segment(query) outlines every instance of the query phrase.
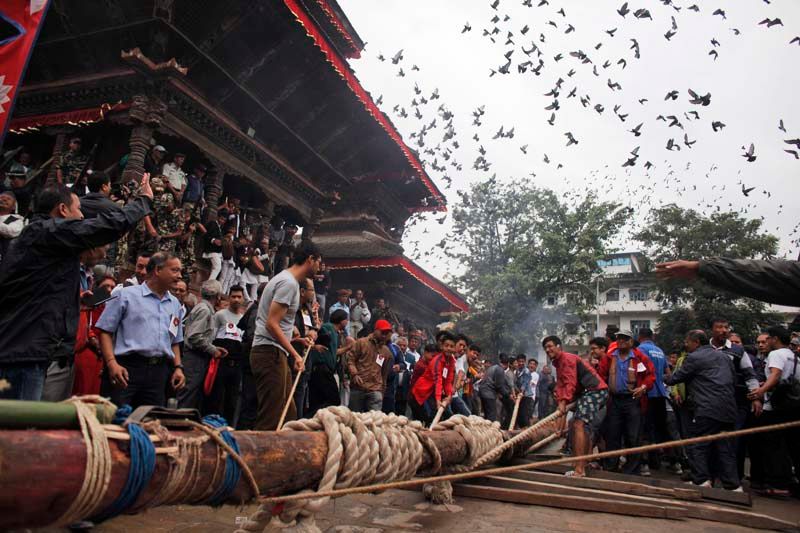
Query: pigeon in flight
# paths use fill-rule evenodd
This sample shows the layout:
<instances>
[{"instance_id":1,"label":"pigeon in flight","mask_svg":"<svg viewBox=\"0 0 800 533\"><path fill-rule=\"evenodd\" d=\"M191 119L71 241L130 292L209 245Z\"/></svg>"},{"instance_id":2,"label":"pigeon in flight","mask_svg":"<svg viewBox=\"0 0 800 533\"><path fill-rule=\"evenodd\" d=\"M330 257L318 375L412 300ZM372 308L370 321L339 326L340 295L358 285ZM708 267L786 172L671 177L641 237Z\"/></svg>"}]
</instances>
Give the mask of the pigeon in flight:
<instances>
[{"instance_id":1,"label":"pigeon in flight","mask_svg":"<svg viewBox=\"0 0 800 533\"><path fill-rule=\"evenodd\" d=\"M787 131L784 125L783 119L780 119L778 128L779 130L784 132L785 134Z\"/></svg>"},{"instance_id":2,"label":"pigeon in flight","mask_svg":"<svg viewBox=\"0 0 800 533\"><path fill-rule=\"evenodd\" d=\"M716 9L712 14L712 16L718 15L725 19L727 18L726 15L725 11L721 9Z\"/></svg>"},{"instance_id":3,"label":"pigeon in flight","mask_svg":"<svg viewBox=\"0 0 800 533\"><path fill-rule=\"evenodd\" d=\"M727 126L723 123L719 121L713 121L712 124L712 128L714 132L717 132Z\"/></svg>"},{"instance_id":4,"label":"pigeon in flight","mask_svg":"<svg viewBox=\"0 0 800 533\"><path fill-rule=\"evenodd\" d=\"M617 28L616 28L609 30L605 30L605 34L606 33L611 37L613 38L617 30Z\"/></svg>"},{"instance_id":5,"label":"pigeon in flight","mask_svg":"<svg viewBox=\"0 0 800 533\"><path fill-rule=\"evenodd\" d=\"M497 8L499 5L500 0L495 0L490 6L492 9L497 10Z\"/></svg>"},{"instance_id":6,"label":"pigeon in flight","mask_svg":"<svg viewBox=\"0 0 800 533\"><path fill-rule=\"evenodd\" d=\"M626 2L617 10L618 14L624 18L630 11L628 7L628 3Z\"/></svg>"},{"instance_id":7,"label":"pigeon in flight","mask_svg":"<svg viewBox=\"0 0 800 533\"><path fill-rule=\"evenodd\" d=\"M771 19L767 18L766 18L760 22L759 21L759 25L766 25L768 29L769 28L776 25L780 25L783 26L783 23L780 18Z\"/></svg>"},{"instance_id":8,"label":"pigeon in flight","mask_svg":"<svg viewBox=\"0 0 800 533\"><path fill-rule=\"evenodd\" d=\"M472 30L472 28L468 21L464 26L461 32L462 34Z\"/></svg>"},{"instance_id":9,"label":"pigeon in flight","mask_svg":"<svg viewBox=\"0 0 800 533\"><path fill-rule=\"evenodd\" d=\"M706 106L710 105L711 96L710 92L703 96L699 96L696 92L690 89L688 91L691 97L690 102L692 104Z\"/></svg>"},{"instance_id":10,"label":"pigeon in flight","mask_svg":"<svg viewBox=\"0 0 800 533\"><path fill-rule=\"evenodd\" d=\"M799 45L800 45L800 36L796 36L790 41L790 45L796 43Z\"/></svg>"},{"instance_id":11,"label":"pigeon in flight","mask_svg":"<svg viewBox=\"0 0 800 533\"><path fill-rule=\"evenodd\" d=\"M398 64L403 58L403 49L400 49L392 58L391 60L393 64Z\"/></svg>"},{"instance_id":12,"label":"pigeon in flight","mask_svg":"<svg viewBox=\"0 0 800 533\"><path fill-rule=\"evenodd\" d=\"M709 51L708 55L710 55L714 57L714 61L716 61L718 58L718 53L716 50L712 49L713 50Z\"/></svg>"},{"instance_id":13,"label":"pigeon in flight","mask_svg":"<svg viewBox=\"0 0 800 533\"><path fill-rule=\"evenodd\" d=\"M751 192L756 188L754 187L746 188L744 184L742 184L742 192L745 197L748 197Z\"/></svg>"},{"instance_id":14,"label":"pigeon in flight","mask_svg":"<svg viewBox=\"0 0 800 533\"><path fill-rule=\"evenodd\" d=\"M788 140L783 141L787 144L793 145L800 149L800 138L796 139Z\"/></svg>"},{"instance_id":15,"label":"pigeon in flight","mask_svg":"<svg viewBox=\"0 0 800 533\"><path fill-rule=\"evenodd\" d=\"M755 150L754 145L752 142L748 150L743 145L742 149L746 151L742 154L742 158L743 157L749 162L753 162L758 158L755 154ZM797 141L800 142L800 140Z\"/></svg>"},{"instance_id":16,"label":"pigeon in flight","mask_svg":"<svg viewBox=\"0 0 800 533\"><path fill-rule=\"evenodd\" d=\"M652 17L648 9L639 9L634 12L634 15L637 19L641 19L648 18L652 21Z\"/></svg>"},{"instance_id":17,"label":"pigeon in flight","mask_svg":"<svg viewBox=\"0 0 800 533\"><path fill-rule=\"evenodd\" d=\"M643 123L641 123L636 126L636 127L629 131L635 135L633 136L639 137L641 134L641 128L643 125Z\"/></svg>"},{"instance_id":18,"label":"pigeon in flight","mask_svg":"<svg viewBox=\"0 0 800 533\"><path fill-rule=\"evenodd\" d=\"M677 100L679 95L679 91L677 90L673 90L669 92L668 92L665 97L665 101L670 99L675 100Z\"/></svg>"},{"instance_id":19,"label":"pigeon in flight","mask_svg":"<svg viewBox=\"0 0 800 533\"><path fill-rule=\"evenodd\" d=\"M567 137L568 141L566 145L567 146L580 143L576 140L571 132L568 132L564 134Z\"/></svg>"}]
</instances>

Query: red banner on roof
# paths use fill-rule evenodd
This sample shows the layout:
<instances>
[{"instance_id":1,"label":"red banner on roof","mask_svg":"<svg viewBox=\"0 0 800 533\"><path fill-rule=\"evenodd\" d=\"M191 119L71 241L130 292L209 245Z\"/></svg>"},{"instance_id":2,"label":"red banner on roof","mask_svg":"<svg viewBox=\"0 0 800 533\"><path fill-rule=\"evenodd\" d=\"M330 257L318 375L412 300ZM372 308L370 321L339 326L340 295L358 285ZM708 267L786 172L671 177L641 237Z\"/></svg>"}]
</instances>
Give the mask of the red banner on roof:
<instances>
[{"instance_id":1,"label":"red banner on roof","mask_svg":"<svg viewBox=\"0 0 800 533\"><path fill-rule=\"evenodd\" d=\"M39 33L50 0L4 0L0 6L0 26L3 31L0 35L7 36L0 40L0 146L4 138L19 87L22 82L30 55Z\"/></svg>"}]
</instances>

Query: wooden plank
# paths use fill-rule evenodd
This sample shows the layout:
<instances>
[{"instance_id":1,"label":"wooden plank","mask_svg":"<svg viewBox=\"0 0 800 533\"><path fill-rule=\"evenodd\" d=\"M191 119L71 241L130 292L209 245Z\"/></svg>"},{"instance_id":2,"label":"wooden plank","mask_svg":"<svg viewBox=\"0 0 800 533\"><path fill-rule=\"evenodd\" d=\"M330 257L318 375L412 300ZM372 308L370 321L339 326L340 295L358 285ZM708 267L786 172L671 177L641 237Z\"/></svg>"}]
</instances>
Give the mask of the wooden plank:
<instances>
[{"instance_id":1,"label":"wooden plank","mask_svg":"<svg viewBox=\"0 0 800 533\"><path fill-rule=\"evenodd\" d=\"M594 478L641 483L656 487L667 488L694 488L700 491L704 499L752 507L752 496L746 492L737 492L709 487L700 487L682 482L655 478L651 477L635 476L592 469L586 469L587 477ZM563 474L572 468L565 465L552 465L535 469L541 471ZM535 462L528 459L514 459L511 464L519 464Z\"/></svg>"},{"instance_id":2,"label":"wooden plank","mask_svg":"<svg viewBox=\"0 0 800 533\"><path fill-rule=\"evenodd\" d=\"M546 492L541 492L457 483L453 485L454 495L498 501L585 511L603 512L607 513L654 518L675 519L685 518L686 514L685 509L654 504L623 502L610 502L602 500L577 496L554 494Z\"/></svg>"},{"instance_id":3,"label":"wooden plank","mask_svg":"<svg viewBox=\"0 0 800 533\"><path fill-rule=\"evenodd\" d=\"M474 485L496 488L538 492L551 495L580 497L606 503L606 507L616 507L619 503L640 504L650 504L657 502L660 506L670 509L683 509L686 517L763 529L790 530L797 530L798 524L763 514L704 503L661 499L655 501L652 496L640 496L620 493L613 491L564 486L556 483L546 483L499 476L488 476L483 478L478 478L470 482Z\"/></svg>"},{"instance_id":4,"label":"wooden plank","mask_svg":"<svg viewBox=\"0 0 800 533\"><path fill-rule=\"evenodd\" d=\"M702 495L700 491L694 488L663 488L630 481L621 481L584 477L567 477L559 474L536 471L522 471L513 473L504 474L503 477L560 484L575 487L613 491L625 494L630 494L642 496L665 497L693 501L702 500Z\"/></svg>"},{"instance_id":5,"label":"wooden plank","mask_svg":"<svg viewBox=\"0 0 800 533\"><path fill-rule=\"evenodd\" d=\"M607 502L614 505L620 502L651 504L656 502L663 507L674 508L687 508L687 502L680 502L663 498L657 501L651 496L640 496L620 493L612 491L567 486L556 483L549 483L497 476L488 476L471 480L471 484L483 486L489 486L547 493L572 496L578 496Z\"/></svg>"}]
</instances>

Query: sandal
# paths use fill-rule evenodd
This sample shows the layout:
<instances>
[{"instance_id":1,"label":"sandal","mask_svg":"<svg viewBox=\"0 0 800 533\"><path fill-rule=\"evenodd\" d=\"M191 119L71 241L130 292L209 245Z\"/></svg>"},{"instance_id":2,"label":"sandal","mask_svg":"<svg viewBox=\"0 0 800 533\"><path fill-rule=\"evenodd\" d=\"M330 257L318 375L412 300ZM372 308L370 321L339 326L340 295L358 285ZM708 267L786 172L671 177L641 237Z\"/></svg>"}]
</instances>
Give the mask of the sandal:
<instances>
[{"instance_id":1,"label":"sandal","mask_svg":"<svg viewBox=\"0 0 800 533\"><path fill-rule=\"evenodd\" d=\"M565 473L565 477L572 477L581 478L586 477L585 472L584 474L580 474L575 471L576 470L570 470Z\"/></svg>"},{"instance_id":2,"label":"sandal","mask_svg":"<svg viewBox=\"0 0 800 533\"><path fill-rule=\"evenodd\" d=\"M790 491L783 489L768 488L761 491L760 490L760 494L766 497L775 499L786 500L790 499Z\"/></svg>"}]
</instances>

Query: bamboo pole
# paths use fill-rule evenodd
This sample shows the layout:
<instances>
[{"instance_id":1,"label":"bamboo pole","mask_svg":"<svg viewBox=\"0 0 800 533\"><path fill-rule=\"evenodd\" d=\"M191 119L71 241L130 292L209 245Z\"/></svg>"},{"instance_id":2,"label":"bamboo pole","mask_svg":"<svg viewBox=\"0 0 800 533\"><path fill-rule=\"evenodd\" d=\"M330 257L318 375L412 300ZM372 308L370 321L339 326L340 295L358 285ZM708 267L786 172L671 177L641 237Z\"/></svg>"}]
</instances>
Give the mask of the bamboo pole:
<instances>
[{"instance_id":1,"label":"bamboo pole","mask_svg":"<svg viewBox=\"0 0 800 533\"><path fill-rule=\"evenodd\" d=\"M294 400L294 395L303 371L297 373L290 393L285 404L280 418L276 430L280 431L282 427L286 417L289 407ZM311 349L313 345L312 342L306 349L302 360L304 367Z\"/></svg>"},{"instance_id":2,"label":"bamboo pole","mask_svg":"<svg viewBox=\"0 0 800 533\"><path fill-rule=\"evenodd\" d=\"M436 413L434 418L431 423L430 426L432 428L439 423L440 420L443 415L445 408L443 407L439 407Z\"/></svg>"},{"instance_id":3,"label":"bamboo pole","mask_svg":"<svg viewBox=\"0 0 800 533\"><path fill-rule=\"evenodd\" d=\"M515 403L510 422L508 429L510 431L514 429L518 415L522 396L521 394L516 397Z\"/></svg>"}]
</instances>

